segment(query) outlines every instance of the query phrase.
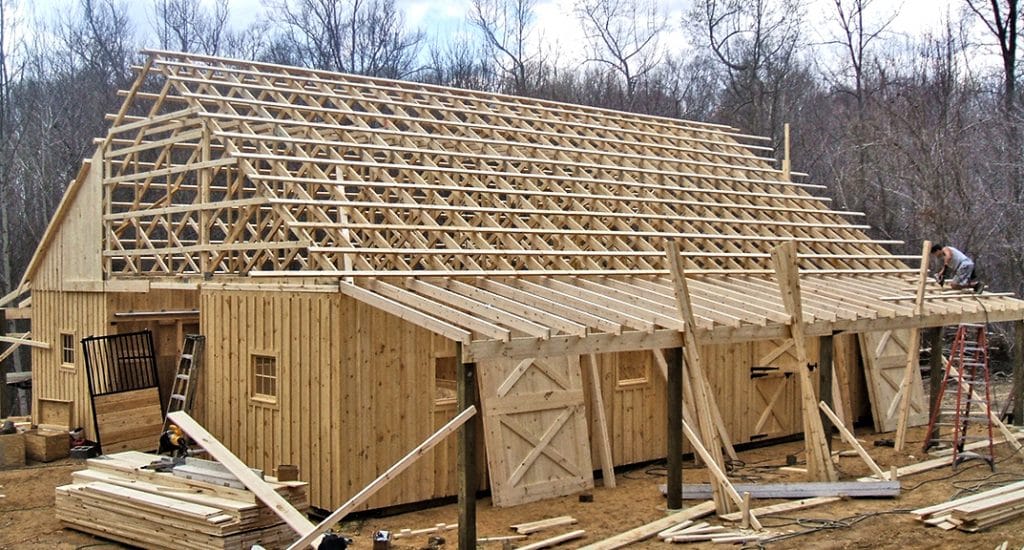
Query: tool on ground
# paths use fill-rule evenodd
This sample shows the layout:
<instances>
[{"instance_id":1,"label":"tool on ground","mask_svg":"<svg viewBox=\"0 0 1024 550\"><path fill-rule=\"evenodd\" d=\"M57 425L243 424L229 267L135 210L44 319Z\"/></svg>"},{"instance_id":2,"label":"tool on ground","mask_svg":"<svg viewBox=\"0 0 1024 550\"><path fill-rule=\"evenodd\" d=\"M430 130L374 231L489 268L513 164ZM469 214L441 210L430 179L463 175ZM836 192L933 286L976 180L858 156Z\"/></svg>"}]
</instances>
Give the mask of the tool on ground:
<instances>
[{"instance_id":1,"label":"tool on ground","mask_svg":"<svg viewBox=\"0 0 1024 550\"><path fill-rule=\"evenodd\" d=\"M205 340L203 335L189 334L184 337L182 348L166 409L162 433L167 434L169 425L166 415L172 412L181 411L191 414L195 392L195 386L193 379L199 369Z\"/></svg>"},{"instance_id":2,"label":"tool on ground","mask_svg":"<svg viewBox=\"0 0 1024 550\"><path fill-rule=\"evenodd\" d=\"M172 424L160 436L158 454L168 453L175 458L182 459L188 456L190 441L178 426Z\"/></svg>"},{"instance_id":3,"label":"tool on ground","mask_svg":"<svg viewBox=\"0 0 1024 550\"><path fill-rule=\"evenodd\" d=\"M981 459L988 463L991 469L995 469L988 352L987 345L987 326L982 324L962 324L958 326L939 391L932 399L942 399L930 419L924 440L923 451L927 450L942 441L936 437L935 427L944 425L952 427L953 466L954 470L961 462L972 459ZM967 441L980 441L987 440L989 444L976 452L963 450ZM941 403L952 398L952 408L944 408ZM976 429L972 435L970 428L975 424L981 428L980 435Z\"/></svg>"}]
</instances>

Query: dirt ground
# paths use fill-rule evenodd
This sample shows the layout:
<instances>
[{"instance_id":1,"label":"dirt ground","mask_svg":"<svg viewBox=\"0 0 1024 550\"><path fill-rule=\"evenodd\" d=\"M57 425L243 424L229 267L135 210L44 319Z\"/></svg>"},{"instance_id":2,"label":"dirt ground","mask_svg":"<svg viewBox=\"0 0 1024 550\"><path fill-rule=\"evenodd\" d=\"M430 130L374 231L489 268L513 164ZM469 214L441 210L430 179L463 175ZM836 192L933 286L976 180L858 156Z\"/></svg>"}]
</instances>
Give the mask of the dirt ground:
<instances>
[{"instance_id":1,"label":"dirt ground","mask_svg":"<svg viewBox=\"0 0 1024 550\"><path fill-rule=\"evenodd\" d=\"M1024 545L1024 519L1019 518L977 534L928 528L902 511L937 503L965 493L1024 479L1024 456L1012 456L1006 444L997 446L998 462L994 475L980 460L965 463L955 472L949 466L902 478L903 493L896 499L856 499L761 519L767 529L781 538L764 545L769 548L992 548L1007 540L1014 549ZM509 525L564 515L576 517L578 524L541 531L518 544L539 541L571 530L585 529L585 537L561 546L573 549L663 517L667 510L658 486L665 481L663 467L653 465L617 473L617 488L605 489L598 480L591 502L580 502L577 495L502 509L492 507L489 498L480 499L478 511L478 537L512 535ZM53 518L54 486L70 482L71 472L84 466L81 462L66 460L49 464L31 464L23 468L0 471L0 519L0 549L70 549L123 547L63 527ZM362 519L343 523L340 530L355 539L354 548L372 548L372 534L378 530L418 529L457 521L457 506L451 504L394 516ZM799 474L777 472L789 454L802 458L803 443L799 441L744 451L729 476L739 482L801 481ZM883 470L894 464L902 466L926 459L919 451L924 428L910 430L907 450L901 454L888 447L874 447L872 441L894 436L859 429L858 436ZM842 480L851 480L869 473L858 457L842 457L838 466ZM395 549L418 549L428 547L428 535L394 541ZM705 471L689 463L684 472L684 482L706 481ZM668 547L665 543L650 541L632 546L637 548ZM448 547L454 547L455 532L444 533ZM846 449L845 444L835 437L833 449ZM754 500L754 507L777 501ZM484 547L501 548L501 543L488 543Z\"/></svg>"}]
</instances>

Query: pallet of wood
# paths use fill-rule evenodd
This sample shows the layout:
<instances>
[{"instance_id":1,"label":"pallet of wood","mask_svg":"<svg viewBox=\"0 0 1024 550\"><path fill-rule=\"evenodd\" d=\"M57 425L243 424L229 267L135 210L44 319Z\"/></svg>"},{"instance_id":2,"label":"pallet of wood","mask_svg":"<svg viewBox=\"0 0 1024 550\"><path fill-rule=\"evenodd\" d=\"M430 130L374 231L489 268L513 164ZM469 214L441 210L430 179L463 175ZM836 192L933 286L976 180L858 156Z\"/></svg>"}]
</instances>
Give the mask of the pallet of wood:
<instances>
[{"instance_id":1,"label":"pallet of wood","mask_svg":"<svg viewBox=\"0 0 1024 550\"><path fill-rule=\"evenodd\" d=\"M997 524L1008 521L1024 514L1024 480L980 493L912 511L912 514L929 526L935 526L947 530L956 529L968 532L976 532Z\"/></svg>"},{"instance_id":2,"label":"pallet of wood","mask_svg":"<svg viewBox=\"0 0 1024 550\"><path fill-rule=\"evenodd\" d=\"M286 547L297 537L292 529L249 491L180 477L168 472L157 472L140 468L159 459L156 455L137 452L123 452L87 460L87 469L72 473L73 484L56 488L56 517L71 528L120 542L146 548L247 549L256 543L268 548ZM280 482L268 477L270 485L302 513L309 509L307 484L303 482Z\"/></svg>"}]
</instances>

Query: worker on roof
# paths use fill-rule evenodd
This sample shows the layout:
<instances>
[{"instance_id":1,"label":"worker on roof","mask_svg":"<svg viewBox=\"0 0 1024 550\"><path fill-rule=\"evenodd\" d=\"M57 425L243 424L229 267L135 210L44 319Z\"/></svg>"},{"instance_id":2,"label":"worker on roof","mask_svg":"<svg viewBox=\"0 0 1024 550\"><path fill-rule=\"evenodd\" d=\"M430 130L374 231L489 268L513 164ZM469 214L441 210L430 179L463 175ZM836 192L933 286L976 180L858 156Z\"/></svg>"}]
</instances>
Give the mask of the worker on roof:
<instances>
[{"instance_id":1,"label":"worker on roof","mask_svg":"<svg viewBox=\"0 0 1024 550\"><path fill-rule=\"evenodd\" d=\"M936 244L931 247L931 254L942 261L942 266L935 278L941 286L947 277L952 277L951 288L956 290L963 289L971 289L977 292L981 292L983 286L975 274L975 264L973 260L957 248L940 244Z\"/></svg>"}]
</instances>

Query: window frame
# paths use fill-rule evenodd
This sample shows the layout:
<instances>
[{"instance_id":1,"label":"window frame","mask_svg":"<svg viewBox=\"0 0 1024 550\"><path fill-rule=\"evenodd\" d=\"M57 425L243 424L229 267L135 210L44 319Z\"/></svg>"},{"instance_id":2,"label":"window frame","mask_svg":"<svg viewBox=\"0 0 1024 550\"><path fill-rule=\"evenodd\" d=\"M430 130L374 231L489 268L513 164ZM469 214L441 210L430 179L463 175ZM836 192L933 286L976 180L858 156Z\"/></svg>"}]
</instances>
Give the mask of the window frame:
<instances>
[{"instance_id":1,"label":"window frame","mask_svg":"<svg viewBox=\"0 0 1024 550\"><path fill-rule=\"evenodd\" d=\"M263 351L252 351L249 355L248 367L249 375L249 397L251 403L275 408L279 403L280 395L280 371L277 354ZM265 366L268 360L273 370L272 375L259 372L257 368L258 364ZM273 386L272 389L273 393L264 393L260 391L268 389L266 385L268 379Z\"/></svg>"},{"instance_id":2,"label":"window frame","mask_svg":"<svg viewBox=\"0 0 1024 550\"><path fill-rule=\"evenodd\" d=\"M76 340L74 331L70 330L61 330L58 334L58 343L57 347L60 361L60 368L67 370L74 370L77 366ZM70 361L65 361L70 353ZM70 341L70 346L65 345Z\"/></svg>"}]
</instances>

